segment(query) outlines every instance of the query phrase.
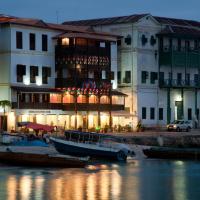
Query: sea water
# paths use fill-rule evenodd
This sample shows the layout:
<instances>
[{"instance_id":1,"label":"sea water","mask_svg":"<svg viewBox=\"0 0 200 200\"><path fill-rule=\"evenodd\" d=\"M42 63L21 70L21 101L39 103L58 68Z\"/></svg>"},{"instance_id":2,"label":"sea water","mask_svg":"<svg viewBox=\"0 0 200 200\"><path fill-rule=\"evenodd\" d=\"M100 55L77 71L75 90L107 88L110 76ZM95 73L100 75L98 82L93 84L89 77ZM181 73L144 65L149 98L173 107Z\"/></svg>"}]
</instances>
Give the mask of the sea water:
<instances>
[{"instance_id":1,"label":"sea water","mask_svg":"<svg viewBox=\"0 0 200 200\"><path fill-rule=\"evenodd\" d=\"M46 168L30 168L18 167L0 166L0 200L83 200L196 200L200 199L200 162L188 161L153 160L147 159L141 160L128 160L127 163L100 163L89 165L84 169L68 169Z\"/></svg>"}]
</instances>

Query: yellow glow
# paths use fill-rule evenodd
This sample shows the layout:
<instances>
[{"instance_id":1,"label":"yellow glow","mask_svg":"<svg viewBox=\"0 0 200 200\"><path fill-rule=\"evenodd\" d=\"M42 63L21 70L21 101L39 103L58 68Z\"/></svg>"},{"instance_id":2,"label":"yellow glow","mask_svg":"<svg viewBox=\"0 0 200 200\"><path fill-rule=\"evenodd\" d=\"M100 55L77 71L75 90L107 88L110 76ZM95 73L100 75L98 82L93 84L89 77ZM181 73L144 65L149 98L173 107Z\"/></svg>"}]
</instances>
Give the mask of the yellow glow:
<instances>
[{"instance_id":1,"label":"yellow glow","mask_svg":"<svg viewBox=\"0 0 200 200\"><path fill-rule=\"evenodd\" d=\"M36 115L36 119L37 123L44 124L46 124L46 116L44 115Z\"/></svg>"},{"instance_id":2,"label":"yellow glow","mask_svg":"<svg viewBox=\"0 0 200 200\"><path fill-rule=\"evenodd\" d=\"M35 196L39 199L43 199L43 193L44 181L44 177L40 176L38 176L35 180Z\"/></svg>"},{"instance_id":3,"label":"yellow glow","mask_svg":"<svg viewBox=\"0 0 200 200\"><path fill-rule=\"evenodd\" d=\"M119 199L121 190L121 178L118 172L119 171L113 170L111 175L112 177L111 176L112 185L111 183L112 188L111 191L113 200L114 199Z\"/></svg>"},{"instance_id":4,"label":"yellow glow","mask_svg":"<svg viewBox=\"0 0 200 200\"><path fill-rule=\"evenodd\" d=\"M106 127L104 126L109 124L109 116L105 114L103 114L100 116L101 120L101 127Z\"/></svg>"},{"instance_id":5,"label":"yellow glow","mask_svg":"<svg viewBox=\"0 0 200 200\"><path fill-rule=\"evenodd\" d=\"M30 176L25 176L21 178L19 183L20 193L21 200L26 200L30 198L30 196L32 188L32 181Z\"/></svg>"},{"instance_id":6,"label":"yellow glow","mask_svg":"<svg viewBox=\"0 0 200 200\"><path fill-rule=\"evenodd\" d=\"M63 38L62 41L62 45L69 45L69 38Z\"/></svg>"},{"instance_id":7,"label":"yellow glow","mask_svg":"<svg viewBox=\"0 0 200 200\"><path fill-rule=\"evenodd\" d=\"M7 200L16 200L17 183L16 177L14 176L10 176L7 181L7 192L8 196Z\"/></svg>"},{"instance_id":8,"label":"yellow glow","mask_svg":"<svg viewBox=\"0 0 200 200\"><path fill-rule=\"evenodd\" d=\"M96 198L96 176L95 174L91 174L87 179L87 192L88 200L95 200Z\"/></svg>"},{"instance_id":9,"label":"yellow glow","mask_svg":"<svg viewBox=\"0 0 200 200\"><path fill-rule=\"evenodd\" d=\"M81 67L80 63L79 65L78 63L76 66L77 69L80 69Z\"/></svg>"},{"instance_id":10,"label":"yellow glow","mask_svg":"<svg viewBox=\"0 0 200 200\"><path fill-rule=\"evenodd\" d=\"M73 196L74 198L71 199L82 200L84 199L84 193L83 188L84 188L83 184L84 182L82 177L78 177L78 176L74 178L73 181L73 185L76 187L71 187L74 189Z\"/></svg>"},{"instance_id":11,"label":"yellow glow","mask_svg":"<svg viewBox=\"0 0 200 200\"><path fill-rule=\"evenodd\" d=\"M29 115L22 115L22 122L30 121L29 120Z\"/></svg>"},{"instance_id":12,"label":"yellow glow","mask_svg":"<svg viewBox=\"0 0 200 200\"><path fill-rule=\"evenodd\" d=\"M101 198L102 200L107 199L109 199L109 182L110 182L109 178L110 178L108 173L104 172L106 171L101 171L100 176L100 190Z\"/></svg>"},{"instance_id":13,"label":"yellow glow","mask_svg":"<svg viewBox=\"0 0 200 200\"><path fill-rule=\"evenodd\" d=\"M13 112L9 112L8 115L8 123L9 121L8 126L8 130L12 130L14 128L15 130L15 122L16 124L15 119L15 113Z\"/></svg>"},{"instance_id":14,"label":"yellow glow","mask_svg":"<svg viewBox=\"0 0 200 200\"><path fill-rule=\"evenodd\" d=\"M88 118L88 124L89 128L92 128L94 125L94 116L93 115L89 115Z\"/></svg>"}]
</instances>

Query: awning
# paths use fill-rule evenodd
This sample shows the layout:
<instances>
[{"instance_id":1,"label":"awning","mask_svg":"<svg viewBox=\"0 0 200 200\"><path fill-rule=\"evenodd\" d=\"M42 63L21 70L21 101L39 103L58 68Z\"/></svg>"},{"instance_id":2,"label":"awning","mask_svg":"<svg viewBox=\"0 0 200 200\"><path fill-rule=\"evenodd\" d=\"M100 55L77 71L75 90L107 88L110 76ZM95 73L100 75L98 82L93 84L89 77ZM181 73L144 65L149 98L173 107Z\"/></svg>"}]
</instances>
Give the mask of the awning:
<instances>
[{"instance_id":1,"label":"awning","mask_svg":"<svg viewBox=\"0 0 200 200\"><path fill-rule=\"evenodd\" d=\"M78 38L93 39L103 41L108 41L115 42L117 41L117 37L116 36L104 35L100 35L93 33L71 33L73 32L69 33L60 34L54 37L54 39L63 38Z\"/></svg>"},{"instance_id":2,"label":"awning","mask_svg":"<svg viewBox=\"0 0 200 200\"><path fill-rule=\"evenodd\" d=\"M30 128L34 130L41 130L45 131L50 132L54 130L54 126L45 125L31 122L22 122L18 123L18 126L25 126L26 128Z\"/></svg>"},{"instance_id":3,"label":"awning","mask_svg":"<svg viewBox=\"0 0 200 200\"><path fill-rule=\"evenodd\" d=\"M117 90L111 90L111 95L114 96L114 95L119 96L123 96L127 97L128 95Z\"/></svg>"},{"instance_id":4,"label":"awning","mask_svg":"<svg viewBox=\"0 0 200 200\"><path fill-rule=\"evenodd\" d=\"M25 87L11 86L12 89L17 91L18 92L30 92L35 93L33 92L37 93L41 92L46 93L63 93L64 90L53 88L49 88L33 87Z\"/></svg>"}]
</instances>

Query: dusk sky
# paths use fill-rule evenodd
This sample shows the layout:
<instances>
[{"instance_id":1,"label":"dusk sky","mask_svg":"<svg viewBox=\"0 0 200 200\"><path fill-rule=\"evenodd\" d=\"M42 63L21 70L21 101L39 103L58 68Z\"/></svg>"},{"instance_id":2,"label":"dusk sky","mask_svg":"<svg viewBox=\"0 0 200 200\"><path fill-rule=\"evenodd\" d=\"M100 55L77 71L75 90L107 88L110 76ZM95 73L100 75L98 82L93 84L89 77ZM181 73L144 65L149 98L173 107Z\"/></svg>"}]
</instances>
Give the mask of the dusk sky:
<instances>
[{"instance_id":1,"label":"dusk sky","mask_svg":"<svg viewBox=\"0 0 200 200\"><path fill-rule=\"evenodd\" d=\"M45 0L0 0L0 13L22 17L38 18L50 22L57 22L57 18L60 23L64 21L71 20L97 18L128 15L142 13L151 13L152 15L173 17L177 18L194 19L200 21L200 14L199 10L200 6L200 0L97 0Z\"/></svg>"}]
</instances>

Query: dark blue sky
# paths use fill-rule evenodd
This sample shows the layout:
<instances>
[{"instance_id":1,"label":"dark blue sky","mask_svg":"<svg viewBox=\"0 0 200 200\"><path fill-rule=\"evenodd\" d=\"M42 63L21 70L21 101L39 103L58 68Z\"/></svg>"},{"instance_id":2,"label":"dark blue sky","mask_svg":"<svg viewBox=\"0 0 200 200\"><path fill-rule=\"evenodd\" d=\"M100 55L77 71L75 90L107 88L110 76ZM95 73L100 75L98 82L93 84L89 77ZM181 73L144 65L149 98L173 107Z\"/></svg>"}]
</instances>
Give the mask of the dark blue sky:
<instances>
[{"instance_id":1,"label":"dark blue sky","mask_svg":"<svg viewBox=\"0 0 200 200\"><path fill-rule=\"evenodd\" d=\"M180 18L200 20L200 0L0 0L0 13L12 15L22 17L39 18L49 22L57 22L57 12L59 22L70 20L94 18L104 17L119 16L134 14L139 13L151 13L152 15L173 17Z\"/></svg>"}]
</instances>

